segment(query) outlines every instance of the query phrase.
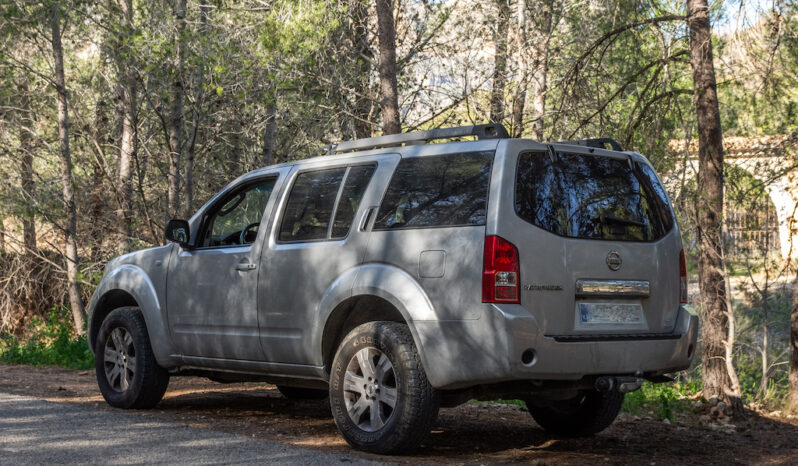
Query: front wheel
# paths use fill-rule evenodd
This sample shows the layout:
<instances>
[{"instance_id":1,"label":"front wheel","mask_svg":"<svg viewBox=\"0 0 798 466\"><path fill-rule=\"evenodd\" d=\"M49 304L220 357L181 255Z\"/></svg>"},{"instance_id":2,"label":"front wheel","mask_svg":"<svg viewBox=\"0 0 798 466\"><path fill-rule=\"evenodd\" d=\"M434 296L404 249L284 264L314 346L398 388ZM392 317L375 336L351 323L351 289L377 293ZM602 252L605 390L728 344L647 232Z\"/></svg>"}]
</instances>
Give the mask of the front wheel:
<instances>
[{"instance_id":1,"label":"front wheel","mask_svg":"<svg viewBox=\"0 0 798 466\"><path fill-rule=\"evenodd\" d=\"M97 381L102 395L111 406L126 409L132 408L141 409L151 408L162 399L169 382L169 373L157 364L151 346L143 316L138 308L125 307L114 310L105 318L97 336L95 352L95 365Z\"/></svg>"},{"instance_id":2,"label":"front wheel","mask_svg":"<svg viewBox=\"0 0 798 466\"><path fill-rule=\"evenodd\" d=\"M534 420L547 432L567 437L582 437L592 435L606 429L615 420L623 404L624 394L614 390L609 392L592 391L581 393L573 399L553 402L543 406L539 406L528 400L527 407Z\"/></svg>"},{"instance_id":3,"label":"front wheel","mask_svg":"<svg viewBox=\"0 0 798 466\"><path fill-rule=\"evenodd\" d=\"M354 448L373 453L388 454L406 453L416 449L428 434L437 418L439 403L438 393L428 381L416 347L406 325L393 322L373 322L359 326L349 333L339 347L332 366L330 385L330 400L333 417L338 428L345 440Z\"/></svg>"}]
</instances>

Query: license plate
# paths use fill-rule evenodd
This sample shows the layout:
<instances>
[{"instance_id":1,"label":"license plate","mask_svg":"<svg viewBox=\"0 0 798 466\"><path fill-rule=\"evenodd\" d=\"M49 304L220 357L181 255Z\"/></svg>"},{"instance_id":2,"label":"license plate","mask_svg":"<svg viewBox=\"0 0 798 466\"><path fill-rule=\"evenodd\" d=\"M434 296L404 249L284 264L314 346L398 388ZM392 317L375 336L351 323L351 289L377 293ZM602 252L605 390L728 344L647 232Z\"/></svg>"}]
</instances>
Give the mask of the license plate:
<instances>
[{"instance_id":1,"label":"license plate","mask_svg":"<svg viewBox=\"0 0 798 466\"><path fill-rule=\"evenodd\" d=\"M642 307L640 304L626 303L579 303L580 319L582 323L589 324L639 324L643 323L643 318Z\"/></svg>"}]
</instances>

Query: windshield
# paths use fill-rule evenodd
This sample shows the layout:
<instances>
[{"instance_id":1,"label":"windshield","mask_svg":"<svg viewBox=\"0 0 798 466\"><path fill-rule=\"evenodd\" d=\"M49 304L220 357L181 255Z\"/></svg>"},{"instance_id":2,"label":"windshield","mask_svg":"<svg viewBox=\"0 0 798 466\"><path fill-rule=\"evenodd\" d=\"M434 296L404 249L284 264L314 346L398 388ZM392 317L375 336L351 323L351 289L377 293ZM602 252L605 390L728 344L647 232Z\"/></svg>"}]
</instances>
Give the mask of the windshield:
<instances>
[{"instance_id":1,"label":"windshield","mask_svg":"<svg viewBox=\"0 0 798 466\"><path fill-rule=\"evenodd\" d=\"M653 241L659 239L673 227L673 219L664 189L652 169L646 164L600 156L553 152L528 152L520 154L516 178L515 209L519 217L543 229L562 236L577 238L630 241Z\"/></svg>"}]
</instances>

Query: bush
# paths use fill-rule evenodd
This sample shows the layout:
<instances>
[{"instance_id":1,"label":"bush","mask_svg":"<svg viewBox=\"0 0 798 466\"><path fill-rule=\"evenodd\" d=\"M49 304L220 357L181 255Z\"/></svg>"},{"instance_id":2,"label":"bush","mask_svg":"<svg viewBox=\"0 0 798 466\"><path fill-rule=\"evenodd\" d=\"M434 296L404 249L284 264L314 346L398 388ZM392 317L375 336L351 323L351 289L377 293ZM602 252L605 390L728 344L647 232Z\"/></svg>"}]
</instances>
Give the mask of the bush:
<instances>
[{"instance_id":1,"label":"bush","mask_svg":"<svg viewBox=\"0 0 798 466\"><path fill-rule=\"evenodd\" d=\"M645 382L640 390L626 394L622 410L628 413L637 415L651 413L661 420L667 419L673 421L675 411L692 411L690 405L689 398L701 390L700 381L695 382L655 384L650 382Z\"/></svg>"},{"instance_id":2,"label":"bush","mask_svg":"<svg viewBox=\"0 0 798 466\"><path fill-rule=\"evenodd\" d=\"M90 350L85 336L75 337L71 320L71 314L67 308L53 308L45 320L38 318L33 318L28 329L28 335L24 342L14 335L9 334L5 335L0 334L0 362L15 364L44 365L55 365L75 369L91 369L94 365L94 355Z\"/></svg>"}]
</instances>

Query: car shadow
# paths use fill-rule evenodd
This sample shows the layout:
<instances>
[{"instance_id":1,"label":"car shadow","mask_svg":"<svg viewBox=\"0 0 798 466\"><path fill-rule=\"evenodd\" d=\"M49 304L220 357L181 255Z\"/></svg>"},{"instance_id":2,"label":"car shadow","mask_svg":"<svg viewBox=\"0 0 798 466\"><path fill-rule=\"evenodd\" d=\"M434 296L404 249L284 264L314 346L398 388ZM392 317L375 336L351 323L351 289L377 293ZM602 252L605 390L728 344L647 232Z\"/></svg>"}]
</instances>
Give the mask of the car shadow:
<instances>
[{"instance_id":1,"label":"car shadow","mask_svg":"<svg viewBox=\"0 0 798 466\"><path fill-rule=\"evenodd\" d=\"M747 463L755 462L788 463L798 457L798 424L772 419L751 411L733 430L720 430L698 425L671 425L655 419L622 419L600 434L585 438L567 438L554 436L543 431L522 408L496 404L468 403L459 408L441 409L438 420L428 437L417 451L408 456L394 457L367 455L362 456L383 461L420 462L447 460L470 462L474 461L503 462L529 461L590 463L597 462L627 463L638 462L665 464L699 461L710 464ZM207 427L220 428L216 423L230 421L240 428L250 422L250 431L266 424L268 431L259 436L289 443L340 451L349 451L337 431L331 415L328 400L288 400L275 389L235 384L237 388L214 390L181 391L168 396L155 408L184 419L209 419Z\"/></svg>"}]
</instances>

